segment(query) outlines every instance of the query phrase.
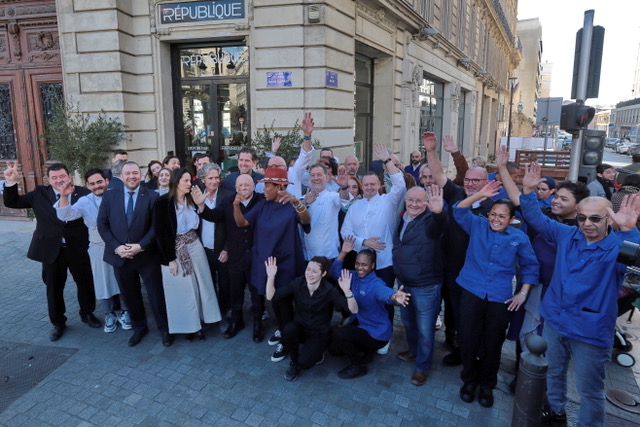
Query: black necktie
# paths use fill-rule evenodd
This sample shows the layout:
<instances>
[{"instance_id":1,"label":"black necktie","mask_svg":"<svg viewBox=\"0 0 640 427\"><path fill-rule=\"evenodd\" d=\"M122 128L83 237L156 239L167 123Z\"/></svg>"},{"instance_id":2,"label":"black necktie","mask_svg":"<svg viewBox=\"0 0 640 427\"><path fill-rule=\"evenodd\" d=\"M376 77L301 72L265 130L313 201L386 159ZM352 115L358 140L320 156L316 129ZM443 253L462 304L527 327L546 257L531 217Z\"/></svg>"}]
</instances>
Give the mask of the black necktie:
<instances>
[{"instance_id":1,"label":"black necktie","mask_svg":"<svg viewBox=\"0 0 640 427\"><path fill-rule=\"evenodd\" d=\"M129 194L129 198L127 204L126 213L126 217L128 226L130 226L132 222L133 218L134 205L133 200L134 191L129 191L128 194Z\"/></svg>"}]
</instances>

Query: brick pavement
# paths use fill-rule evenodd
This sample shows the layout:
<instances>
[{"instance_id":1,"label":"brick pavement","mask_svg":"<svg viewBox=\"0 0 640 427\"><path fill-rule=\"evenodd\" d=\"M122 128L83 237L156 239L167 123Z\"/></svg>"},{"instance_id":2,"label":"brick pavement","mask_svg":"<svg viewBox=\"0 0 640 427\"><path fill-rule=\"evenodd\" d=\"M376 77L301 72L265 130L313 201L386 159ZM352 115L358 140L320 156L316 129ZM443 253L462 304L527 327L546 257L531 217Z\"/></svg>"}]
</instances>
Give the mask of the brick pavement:
<instances>
[{"instance_id":1,"label":"brick pavement","mask_svg":"<svg viewBox=\"0 0 640 427\"><path fill-rule=\"evenodd\" d=\"M154 330L134 349L126 345L131 332L119 330L111 334L89 328L79 321L74 283L68 283L66 292L68 328L60 341L52 343L48 341L49 325L39 264L25 258L34 223L0 220L0 258L2 262L2 279L0 286L0 341L77 349L76 353L0 414L0 425L130 426L214 425L285 426L292 425L471 426L501 426L510 424L514 398L506 392L514 367L513 344L507 343L504 348L502 369L494 407L488 410L477 403L467 404L459 399L459 368L448 368L440 362L446 351L443 334L438 332L433 372L423 387L410 385L412 366L396 359L395 353L404 350L401 326L397 326L388 356L375 356L367 376L351 381L340 380L335 373L347 363L344 359L328 357L324 363L303 374L296 382L288 383L282 378L289 362L271 363L269 357L273 349L265 343L253 344L249 327L232 340L224 340L216 325L207 330L207 341L189 343L180 336L171 348L162 347L158 333ZM640 395L631 371L611 364L608 369L608 384ZM638 418L607 403L607 425L628 425L638 422ZM570 418L575 416L577 394L572 390ZM274 326L267 321L269 332Z\"/></svg>"}]
</instances>

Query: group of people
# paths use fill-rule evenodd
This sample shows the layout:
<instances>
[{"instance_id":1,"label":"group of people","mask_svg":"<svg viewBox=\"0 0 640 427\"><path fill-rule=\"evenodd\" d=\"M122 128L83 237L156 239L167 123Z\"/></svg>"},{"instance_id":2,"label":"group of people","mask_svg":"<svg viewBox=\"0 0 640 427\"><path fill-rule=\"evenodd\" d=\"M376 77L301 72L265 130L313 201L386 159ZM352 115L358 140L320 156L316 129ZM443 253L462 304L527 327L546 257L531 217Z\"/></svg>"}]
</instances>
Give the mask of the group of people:
<instances>
[{"instance_id":1,"label":"group of people","mask_svg":"<svg viewBox=\"0 0 640 427\"><path fill-rule=\"evenodd\" d=\"M544 421L565 422L566 378L569 358L574 358L578 390L582 396L579 423L601 425L604 414L604 367L610 353L616 316L616 295L625 270L616 260L621 239L640 242L637 226L640 196L630 192L619 199L615 207L604 197L590 196L586 185L541 176L538 164L527 165L520 188L516 185L518 170L503 147L497 155L498 172L491 177L477 157L470 166L451 137L443 137L442 148L452 155L457 171L455 180L447 178L437 150L438 141L432 132L421 135L428 162L423 163L420 151L411 153L411 164L405 167L385 145L374 144L375 160L364 175L357 157L349 155L341 166L331 150L322 148L318 161L312 165L314 120L307 112L302 122L303 140L298 158L289 163L277 155L279 141L275 140L263 174L256 172L257 155L249 146L239 151L237 171L226 174L205 154L194 155L192 172L182 166L176 156L149 163L146 180L124 151L115 151L111 170L90 169L85 175L87 188L74 186L69 172L62 163L48 166L48 184L23 195L17 194L18 165L11 162L5 172L5 205L11 208L32 208L38 222L27 257L42 262L53 342L63 336L66 324L63 291L68 269L77 285L81 320L96 329L102 324L93 314L96 298L103 304L105 332L132 328L129 346L136 346L149 331L141 289L142 281L164 346L171 346L176 334L185 334L188 340L205 340L205 325L225 321L224 338L233 339L245 326L243 311L245 288L250 290L254 342L264 341L265 299L270 301L278 328L267 342L276 346L271 359L275 362L291 357L285 377L289 382L324 359L326 353L348 356L349 364L337 373L345 380L365 375L373 353L387 354L393 332L394 305L399 305L406 336L406 349L398 353L398 358L413 365L411 384L424 385L432 368L436 323L444 298L446 342L452 350L442 361L449 366L462 365L460 398L467 403L477 399L482 406L492 407L503 342L508 336L519 339L530 333L542 333L549 345L546 356L550 364ZM599 168L597 183L603 186L611 180L606 169ZM336 311L343 317L337 325L331 325ZM605 197L616 196L612 188L604 188Z\"/></svg>"}]
</instances>

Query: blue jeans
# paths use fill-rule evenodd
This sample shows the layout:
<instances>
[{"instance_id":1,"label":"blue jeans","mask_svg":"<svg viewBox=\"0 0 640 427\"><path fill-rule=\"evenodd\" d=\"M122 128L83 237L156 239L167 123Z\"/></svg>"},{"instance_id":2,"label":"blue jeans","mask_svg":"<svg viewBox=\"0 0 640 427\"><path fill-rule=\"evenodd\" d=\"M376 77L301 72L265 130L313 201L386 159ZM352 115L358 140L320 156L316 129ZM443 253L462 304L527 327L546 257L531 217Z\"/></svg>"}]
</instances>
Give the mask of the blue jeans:
<instances>
[{"instance_id":1,"label":"blue jeans","mask_svg":"<svg viewBox=\"0 0 640 427\"><path fill-rule=\"evenodd\" d=\"M433 355L435 327L436 318L440 310L440 302L441 284L419 287L404 285L404 291L411 294L409 304L405 307L401 307L401 318L404 325L407 339L409 352L416 355L416 370L422 372L426 373L431 370Z\"/></svg>"},{"instance_id":2,"label":"blue jeans","mask_svg":"<svg viewBox=\"0 0 640 427\"><path fill-rule=\"evenodd\" d=\"M602 426L604 422L605 406L604 386L605 366L610 359L611 349L596 346L561 335L547 322L544 327L543 336L547 342L548 346L546 357L549 363L549 369L547 377L547 396L551 409L557 413L564 413L567 399L567 371L570 359L573 358L576 380L576 387L581 397L580 402L580 410L577 425L582 426Z\"/></svg>"}]
</instances>

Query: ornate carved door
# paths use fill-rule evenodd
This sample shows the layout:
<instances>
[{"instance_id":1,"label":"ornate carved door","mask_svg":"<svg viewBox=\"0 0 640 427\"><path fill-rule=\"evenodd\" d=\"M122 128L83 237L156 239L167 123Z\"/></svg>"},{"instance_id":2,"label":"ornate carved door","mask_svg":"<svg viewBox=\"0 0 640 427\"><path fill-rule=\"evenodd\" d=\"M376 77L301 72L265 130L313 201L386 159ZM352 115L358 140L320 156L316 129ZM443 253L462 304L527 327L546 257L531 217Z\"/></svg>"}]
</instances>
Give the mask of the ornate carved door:
<instances>
[{"instance_id":1,"label":"ornate carved door","mask_svg":"<svg viewBox=\"0 0 640 427\"><path fill-rule=\"evenodd\" d=\"M44 132L47 122L52 116L51 108L56 101L62 98L62 73L55 4L55 0L0 0L0 166L4 166L7 161L18 160L22 166L23 179L21 187L25 191L30 191L37 185L42 183L48 156L46 144L40 137ZM0 215L19 215L19 212L6 209L1 203Z\"/></svg>"}]
</instances>

